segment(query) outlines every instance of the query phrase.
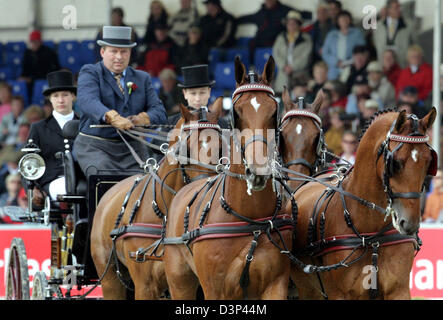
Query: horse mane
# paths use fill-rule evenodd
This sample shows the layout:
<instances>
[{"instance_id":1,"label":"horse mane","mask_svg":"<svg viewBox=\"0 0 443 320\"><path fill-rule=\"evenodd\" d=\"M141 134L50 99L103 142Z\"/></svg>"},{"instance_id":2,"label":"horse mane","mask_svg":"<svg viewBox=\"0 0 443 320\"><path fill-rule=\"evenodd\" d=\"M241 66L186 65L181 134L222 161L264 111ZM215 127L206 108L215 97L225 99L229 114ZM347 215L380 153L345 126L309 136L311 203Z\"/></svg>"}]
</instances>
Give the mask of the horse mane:
<instances>
[{"instance_id":1,"label":"horse mane","mask_svg":"<svg viewBox=\"0 0 443 320\"><path fill-rule=\"evenodd\" d=\"M398 108L395 106L393 107L391 107L378 111L373 115L372 115L370 119L366 121L365 125L361 131L358 141L360 142L362 138L368 129L377 118L382 115L387 113L398 112Z\"/></svg>"}]
</instances>

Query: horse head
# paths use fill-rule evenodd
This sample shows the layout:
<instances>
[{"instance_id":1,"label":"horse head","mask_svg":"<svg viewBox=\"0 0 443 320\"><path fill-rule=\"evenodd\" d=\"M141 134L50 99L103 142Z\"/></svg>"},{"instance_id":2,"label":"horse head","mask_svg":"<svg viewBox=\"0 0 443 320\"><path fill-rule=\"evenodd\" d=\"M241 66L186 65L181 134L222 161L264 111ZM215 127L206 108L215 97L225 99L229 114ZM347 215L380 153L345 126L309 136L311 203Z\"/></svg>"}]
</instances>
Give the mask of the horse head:
<instances>
[{"instance_id":1,"label":"horse head","mask_svg":"<svg viewBox=\"0 0 443 320\"><path fill-rule=\"evenodd\" d=\"M429 138L426 133L427 129L431 127L436 117L436 109L432 108L430 112L420 120L414 115L407 115L405 111L398 113L389 112L375 118L375 122L369 126L362 138L357 153L356 164L370 170L370 165L367 161L372 161L375 167L375 173L379 181L377 185L381 185L385 194L387 206L386 214L391 216L393 226L402 234L414 234L418 231L421 215L421 197L424 190L424 182L427 175L435 175L436 170L437 158L435 151L427 144ZM368 152L373 153L373 157L367 157Z\"/></svg>"},{"instance_id":2,"label":"horse head","mask_svg":"<svg viewBox=\"0 0 443 320\"><path fill-rule=\"evenodd\" d=\"M320 90L312 104L305 104L303 99L299 99L298 103L294 103L290 98L288 90L285 88L282 95L284 107L284 111L278 131L279 137L280 151L283 161L282 165L285 167L307 175L312 175L316 170L318 161L321 157L324 146L324 143L321 119L318 115L324 96L323 90ZM289 181L291 188L294 188L301 183L297 181Z\"/></svg>"},{"instance_id":3,"label":"horse head","mask_svg":"<svg viewBox=\"0 0 443 320\"><path fill-rule=\"evenodd\" d=\"M253 72L247 73L245 67L238 57L235 59L235 69L236 89L233 94L233 106L231 112L231 125L234 131L233 138L235 144L232 149L237 151L235 159L232 163L240 164L244 165L244 171L249 189L256 191L263 190L269 177L271 176L270 161L273 154L268 154L274 148L269 148L274 141L278 118L278 104L275 99L274 92L270 86L274 75L275 63L271 55L264 68L263 72L260 76ZM241 159L238 158L240 149L241 151Z\"/></svg>"},{"instance_id":4,"label":"horse head","mask_svg":"<svg viewBox=\"0 0 443 320\"><path fill-rule=\"evenodd\" d=\"M223 146L221 129L217 123L222 114L223 98L219 97L210 108L204 107L197 109L180 105L181 114L182 116L177 123L174 129L169 133L169 144L168 155L169 163L174 163L176 160L182 166L185 164L196 164L200 163L209 164L217 164L221 154L221 150Z\"/></svg>"}]
</instances>

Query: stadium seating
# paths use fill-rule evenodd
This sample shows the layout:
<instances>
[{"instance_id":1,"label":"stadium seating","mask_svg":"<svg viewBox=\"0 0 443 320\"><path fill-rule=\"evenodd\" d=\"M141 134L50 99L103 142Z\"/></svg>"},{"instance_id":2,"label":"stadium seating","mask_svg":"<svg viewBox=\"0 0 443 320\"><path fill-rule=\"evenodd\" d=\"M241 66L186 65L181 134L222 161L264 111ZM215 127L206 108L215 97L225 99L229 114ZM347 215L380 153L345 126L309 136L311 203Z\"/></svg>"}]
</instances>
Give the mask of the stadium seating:
<instances>
[{"instance_id":1,"label":"stadium seating","mask_svg":"<svg viewBox=\"0 0 443 320\"><path fill-rule=\"evenodd\" d=\"M245 65L246 69L248 69L250 64L249 54L249 50L246 48L232 48L227 51L225 61L228 62L234 62L236 56L239 56L243 64Z\"/></svg>"},{"instance_id":2,"label":"stadium seating","mask_svg":"<svg viewBox=\"0 0 443 320\"><path fill-rule=\"evenodd\" d=\"M8 53L12 52L13 53L19 53L23 54L27 47L25 42L23 41L9 41L11 42L7 42L5 48L6 46L6 52Z\"/></svg>"},{"instance_id":3,"label":"stadium seating","mask_svg":"<svg viewBox=\"0 0 443 320\"><path fill-rule=\"evenodd\" d=\"M21 74L22 68L23 52L18 52L8 51L10 52L6 52L6 61L5 61L7 66L13 69L13 79L18 78Z\"/></svg>"},{"instance_id":4,"label":"stadium seating","mask_svg":"<svg viewBox=\"0 0 443 320\"><path fill-rule=\"evenodd\" d=\"M210 99L209 100L208 104L211 105L213 104L218 97L223 96L224 96L224 90L213 88L211 91Z\"/></svg>"},{"instance_id":5,"label":"stadium seating","mask_svg":"<svg viewBox=\"0 0 443 320\"><path fill-rule=\"evenodd\" d=\"M31 103L33 104L37 104L41 106L44 104L45 97L43 95L43 91L48 88L48 84L47 80L43 79L39 79L41 80L36 80L34 83L32 96Z\"/></svg>"},{"instance_id":6,"label":"stadium seating","mask_svg":"<svg viewBox=\"0 0 443 320\"><path fill-rule=\"evenodd\" d=\"M12 80L15 79L15 72L14 68L13 68L6 66L4 67L0 67L0 81Z\"/></svg>"},{"instance_id":7,"label":"stadium seating","mask_svg":"<svg viewBox=\"0 0 443 320\"><path fill-rule=\"evenodd\" d=\"M95 40L84 40L80 42L81 65L82 64L90 64L95 63L97 59L96 54L95 48L96 44Z\"/></svg>"},{"instance_id":8,"label":"stadium seating","mask_svg":"<svg viewBox=\"0 0 443 320\"><path fill-rule=\"evenodd\" d=\"M56 51L56 45L54 41L50 40L46 40L42 42L44 43L43 44L52 49L55 51Z\"/></svg>"},{"instance_id":9,"label":"stadium seating","mask_svg":"<svg viewBox=\"0 0 443 320\"><path fill-rule=\"evenodd\" d=\"M235 70L234 63L232 62L220 62L215 65L215 82L216 80L215 88L220 89L230 90L234 90L236 85L235 80Z\"/></svg>"},{"instance_id":10,"label":"stadium seating","mask_svg":"<svg viewBox=\"0 0 443 320\"><path fill-rule=\"evenodd\" d=\"M80 50L80 45L78 41L69 41L60 41L58 48L58 56L61 67L70 69L73 73L77 73L80 69L82 65Z\"/></svg>"},{"instance_id":11,"label":"stadium seating","mask_svg":"<svg viewBox=\"0 0 443 320\"><path fill-rule=\"evenodd\" d=\"M160 91L161 85L160 79L156 77L151 77L151 81L153 86L157 93L157 95Z\"/></svg>"},{"instance_id":12,"label":"stadium seating","mask_svg":"<svg viewBox=\"0 0 443 320\"><path fill-rule=\"evenodd\" d=\"M255 50L254 57L254 63L256 70L256 72L260 74L262 72L265 65L267 61L272 54L272 47L265 47L263 48L258 48Z\"/></svg>"},{"instance_id":13,"label":"stadium seating","mask_svg":"<svg viewBox=\"0 0 443 320\"><path fill-rule=\"evenodd\" d=\"M18 95L22 96L25 102L25 106L26 108L29 104L29 100L27 87L26 82L17 80L10 80L6 82L9 83L11 85L12 89L13 95Z\"/></svg>"},{"instance_id":14,"label":"stadium seating","mask_svg":"<svg viewBox=\"0 0 443 320\"><path fill-rule=\"evenodd\" d=\"M249 43L252 39L252 37L241 37L237 39L237 47L243 47L247 48L249 45Z\"/></svg>"},{"instance_id":15,"label":"stadium seating","mask_svg":"<svg viewBox=\"0 0 443 320\"><path fill-rule=\"evenodd\" d=\"M215 66L218 62L222 61L222 50L217 48L211 48L209 52L208 60L209 64L209 70L210 76L214 76L215 74Z\"/></svg>"}]
</instances>

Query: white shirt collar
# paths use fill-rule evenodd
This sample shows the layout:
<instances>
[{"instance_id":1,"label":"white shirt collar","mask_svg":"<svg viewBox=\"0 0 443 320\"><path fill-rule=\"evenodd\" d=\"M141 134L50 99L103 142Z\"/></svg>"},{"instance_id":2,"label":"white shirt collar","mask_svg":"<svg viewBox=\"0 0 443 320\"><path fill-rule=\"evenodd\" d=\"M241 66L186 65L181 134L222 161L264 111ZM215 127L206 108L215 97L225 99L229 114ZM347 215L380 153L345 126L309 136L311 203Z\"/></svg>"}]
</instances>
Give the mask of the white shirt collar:
<instances>
[{"instance_id":1,"label":"white shirt collar","mask_svg":"<svg viewBox=\"0 0 443 320\"><path fill-rule=\"evenodd\" d=\"M63 129L63 128L66 123L74 118L74 113L73 111L67 115L64 115L54 110L53 110L52 114L58 123L61 129Z\"/></svg>"}]
</instances>

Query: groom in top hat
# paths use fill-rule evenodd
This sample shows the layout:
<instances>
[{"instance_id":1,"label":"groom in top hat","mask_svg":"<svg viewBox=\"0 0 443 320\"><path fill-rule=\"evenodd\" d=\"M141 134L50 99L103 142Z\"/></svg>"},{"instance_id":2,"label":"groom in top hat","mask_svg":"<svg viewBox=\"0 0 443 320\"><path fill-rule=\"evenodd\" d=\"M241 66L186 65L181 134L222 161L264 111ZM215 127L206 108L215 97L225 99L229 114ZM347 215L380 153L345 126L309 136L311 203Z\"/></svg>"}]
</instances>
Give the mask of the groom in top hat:
<instances>
[{"instance_id":1,"label":"groom in top hat","mask_svg":"<svg viewBox=\"0 0 443 320\"><path fill-rule=\"evenodd\" d=\"M116 129L124 130L131 129L136 125L163 124L167 123L166 111L153 86L149 74L143 71L133 69L129 65L131 50L137 44L131 41L131 27L117 26L103 26L103 39L96 42L101 46L100 53L103 60L95 64L86 64L80 71L78 82L78 106L82 113L79 130L79 134L75 141L73 151L84 173L88 177L92 174L96 174L98 170L108 170L115 174L125 174L127 170L140 171L140 166L133 157L128 147L119 136ZM142 160L146 160L148 156L148 151L146 146L129 138L128 141ZM110 124L113 128L91 128L90 125Z\"/></svg>"},{"instance_id":2,"label":"groom in top hat","mask_svg":"<svg viewBox=\"0 0 443 320\"><path fill-rule=\"evenodd\" d=\"M200 65L196 65L183 67L181 68L183 76L183 83L179 83L177 86L182 89L183 95L187 103L187 108L198 109L201 107L207 107L210 112L211 108L208 104L211 94L211 90L215 83L215 81L209 79L208 65L204 64ZM180 117L180 114L169 117L170 124L175 124ZM223 128L227 128L228 124L220 118L219 120L219 125Z\"/></svg>"}]
</instances>

